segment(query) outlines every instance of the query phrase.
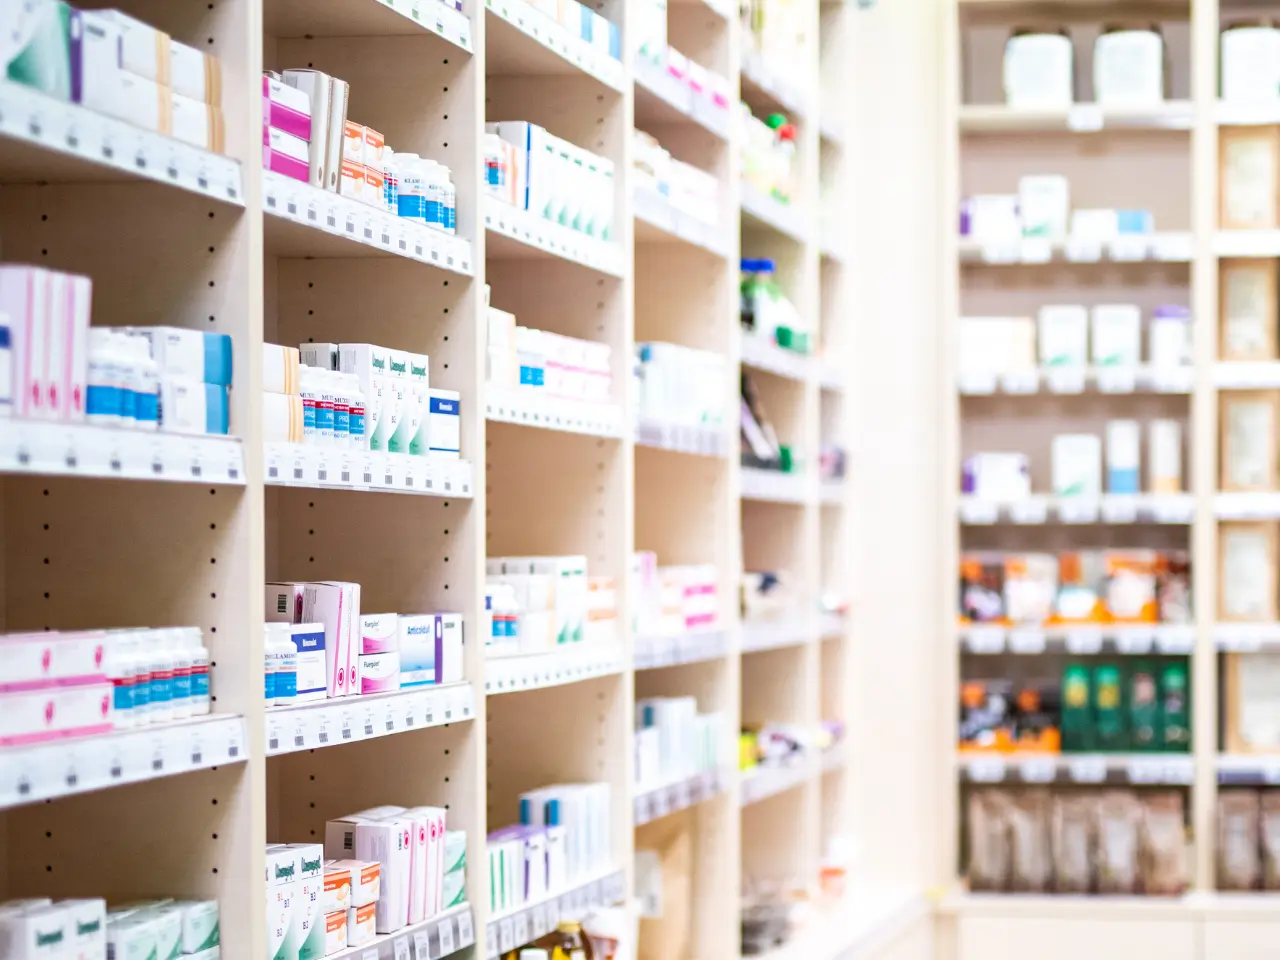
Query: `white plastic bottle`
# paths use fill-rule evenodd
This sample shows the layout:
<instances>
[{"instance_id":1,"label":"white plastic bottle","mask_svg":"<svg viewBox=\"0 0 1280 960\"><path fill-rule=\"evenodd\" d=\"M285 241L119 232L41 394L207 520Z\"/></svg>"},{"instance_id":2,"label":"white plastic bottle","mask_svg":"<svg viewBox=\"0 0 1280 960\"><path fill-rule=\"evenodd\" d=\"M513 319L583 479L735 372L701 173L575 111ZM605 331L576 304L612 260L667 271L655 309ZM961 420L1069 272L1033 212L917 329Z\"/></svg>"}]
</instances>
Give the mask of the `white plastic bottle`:
<instances>
[{"instance_id":1,"label":"white plastic bottle","mask_svg":"<svg viewBox=\"0 0 1280 960\"><path fill-rule=\"evenodd\" d=\"M311 368L310 376L315 405L315 443L322 446L332 446L334 442L334 414L332 396L328 392L328 372L318 368Z\"/></svg>"},{"instance_id":2,"label":"white plastic bottle","mask_svg":"<svg viewBox=\"0 0 1280 960\"><path fill-rule=\"evenodd\" d=\"M122 393L124 389L125 364L119 353L118 333L108 328L90 327L88 334L88 355L86 409L86 420L91 423L116 426L122 425Z\"/></svg>"},{"instance_id":3,"label":"white plastic bottle","mask_svg":"<svg viewBox=\"0 0 1280 960\"><path fill-rule=\"evenodd\" d=\"M199 628L192 627L185 630L187 648L190 654L191 672L191 716L204 716L210 712L210 651L204 646L202 633Z\"/></svg>"},{"instance_id":4,"label":"white plastic bottle","mask_svg":"<svg viewBox=\"0 0 1280 960\"><path fill-rule=\"evenodd\" d=\"M172 709L173 677L175 656L171 646L171 636L173 631L169 629L151 630L146 640L147 652L151 665L151 700L150 723L167 723L173 719Z\"/></svg>"},{"instance_id":5,"label":"white plastic bottle","mask_svg":"<svg viewBox=\"0 0 1280 960\"><path fill-rule=\"evenodd\" d=\"M133 702L134 726L142 726L151 722L152 665L147 644L152 631L144 629L134 632L130 643L127 648L134 676L133 693Z\"/></svg>"},{"instance_id":6,"label":"white plastic bottle","mask_svg":"<svg viewBox=\"0 0 1280 960\"><path fill-rule=\"evenodd\" d=\"M421 159L417 153L396 153L394 167L397 180L397 215L403 218L420 221L425 220L426 196L424 186Z\"/></svg>"},{"instance_id":7,"label":"white plastic bottle","mask_svg":"<svg viewBox=\"0 0 1280 960\"><path fill-rule=\"evenodd\" d=\"M446 233L452 234L456 233L456 191L451 176L450 168L440 164L442 203L442 226Z\"/></svg>"},{"instance_id":8,"label":"white plastic bottle","mask_svg":"<svg viewBox=\"0 0 1280 960\"><path fill-rule=\"evenodd\" d=\"M444 195L441 168L435 161L424 158L421 162L423 169L423 185L426 198L426 221L427 225L439 230L444 230L444 220L443 207Z\"/></svg>"},{"instance_id":9,"label":"white plastic bottle","mask_svg":"<svg viewBox=\"0 0 1280 960\"><path fill-rule=\"evenodd\" d=\"M368 448L368 442L365 433L366 418L365 413L365 398L360 386L359 379L355 374L342 374L346 382L346 390L349 401L349 424L350 446L352 450L364 450Z\"/></svg>"},{"instance_id":10,"label":"white plastic bottle","mask_svg":"<svg viewBox=\"0 0 1280 960\"><path fill-rule=\"evenodd\" d=\"M274 703L278 706L290 706L296 701L297 683L297 650L292 640L289 625L282 625L286 629L276 630L275 648L276 670Z\"/></svg>"},{"instance_id":11,"label":"white plastic bottle","mask_svg":"<svg viewBox=\"0 0 1280 960\"><path fill-rule=\"evenodd\" d=\"M174 720L182 720L191 717L192 699L192 652L188 644L188 628L176 628L170 631L170 646L174 660L173 675L171 687L171 715Z\"/></svg>"},{"instance_id":12,"label":"white plastic bottle","mask_svg":"<svg viewBox=\"0 0 1280 960\"><path fill-rule=\"evenodd\" d=\"M126 341L131 359L131 384L133 407L133 425L136 430L157 431L159 427L159 368L151 353L149 341L141 336L128 336Z\"/></svg>"},{"instance_id":13,"label":"white plastic bottle","mask_svg":"<svg viewBox=\"0 0 1280 960\"><path fill-rule=\"evenodd\" d=\"M327 386L327 395L332 402L334 422L333 430L334 446L345 449L350 446L350 403L346 391L346 383L344 375L339 372L328 372L325 378Z\"/></svg>"},{"instance_id":14,"label":"white plastic bottle","mask_svg":"<svg viewBox=\"0 0 1280 960\"><path fill-rule=\"evenodd\" d=\"M137 725L139 719L134 706L134 689L137 678L137 643L132 630L109 631L107 640L106 673L113 686L112 703L113 722L116 728L130 728Z\"/></svg>"},{"instance_id":15,"label":"white plastic bottle","mask_svg":"<svg viewBox=\"0 0 1280 960\"><path fill-rule=\"evenodd\" d=\"M276 701L277 662L276 657L276 636L279 625L267 623L264 630L264 696L265 704L269 706L274 705Z\"/></svg>"}]
</instances>

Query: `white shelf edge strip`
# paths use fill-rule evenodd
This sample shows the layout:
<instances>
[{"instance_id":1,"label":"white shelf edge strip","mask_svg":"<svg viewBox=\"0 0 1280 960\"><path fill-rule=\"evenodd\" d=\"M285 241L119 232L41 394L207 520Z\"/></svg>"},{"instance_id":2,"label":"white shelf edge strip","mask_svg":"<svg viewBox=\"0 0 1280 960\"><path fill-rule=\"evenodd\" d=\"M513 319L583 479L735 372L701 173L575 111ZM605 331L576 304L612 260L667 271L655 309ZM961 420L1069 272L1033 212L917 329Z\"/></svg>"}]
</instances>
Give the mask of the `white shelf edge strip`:
<instances>
[{"instance_id":1,"label":"white shelf edge strip","mask_svg":"<svg viewBox=\"0 0 1280 960\"><path fill-rule=\"evenodd\" d=\"M487 926L486 947L489 960L516 949L556 929L560 922L580 918L588 911L596 907L615 904L626 896L626 877L624 871L613 871L596 879L572 884L569 888L540 902L509 911L490 920Z\"/></svg>"},{"instance_id":2,"label":"white shelf edge strip","mask_svg":"<svg viewBox=\"0 0 1280 960\"><path fill-rule=\"evenodd\" d=\"M28 87L0 79L0 137L9 138L134 175L139 178L165 183L238 206L244 206L243 177L240 162L142 128L78 105L58 100Z\"/></svg>"},{"instance_id":3,"label":"white shelf edge strip","mask_svg":"<svg viewBox=\"0 0 1280 960\"><path fill-rule=\"evenodd\" d=\"M777 649L801 645L810 641L814 634L810 621L804 618L781 618L776 620L743 620L742 625L742 649L744 653Z\"/></svg>"},{"instance_id":4,"label":"white shelf edge strip","mask_svg":"<svg viewBox=\"0 0 1280 960\"><path fill-rule=\"evenodd\" d=\"M245 719L235 715L213 715L170 724L131 728L95 736L52 740L42 743L0 750L0 809L8 807L199 770L248 759Z\"/></svg>"},{"instance_id":5,"label":"white shelf edge strip","mask_svg":"<svg viewBox=\"0 0 1280 960\"><path fill-rule=\"evenodd\" d=\"M806 498L806 475L801 473L786 473L759 468L743 467L741 471L740 499L759 500L802 504Z\"/></svg>"},{"instance_id":6,"label":"white shelf edge strip","mask_svg":"<svg viewBox=\"0 0 1280 960\"><path fill-rule=\"evenodd\" d=\"M1122 775L1130 784L1146 784L1190 785L1194 778L1194 758L1188 754L1072 754L1027 756L972 753L959 755L959 765L970 780L976 783L995 783L1013 780L1029 783L1047 783L1055 781L1061 775L1073 783L1103 783L1111 773Z\"/></svg>"},{"instance_id":7,"label":"white shelf edge strip","mask_svg":"<svg viewBox=\"0 0 1280 960\"><path fill-rule=\"evenodd\" d=\"M1072 655L1092 655L1102 653L1105 644L1110 643L1118 653L1126 655L1146 655L1154 653L1165 655L1189 655L1195 648L1196 628L1190 624L1088 624L1010 627L1001 625L973 624L959 626L959 638L964 649L975 654L1005 654L1036 655L1046 652L1050 646L1061 646Z\"/></svg>"},{"instance_id":8,"label":"white shelf edge strip","mask_svg":"<svg viewBox=\"0 0 1280 960\"><path fill-rule=\"evenodd\" d=\"M440 0L377 0L373 0L381 5L468 52L472 51L471 42L471 26L469 18L460 11Z\"/></svg>"},{"instance_id":9,"label":"white shelf edge strip","mask_svg":"<svg viewBox=\"0 0 1280 960\"><path fill-rule=\"evenodd\" d=\"M722 258L727 257L730 241L725 231L714 224L677 210L668 199L649 189L638 186L634 192L633 214L638 219L675 238L705 250ZM645 243L644 238L638 238L636 242Z\"/></svg>"},{"instance_id":10,"label":"white shelf edge strip","mask_svg":"<svg viewBox=\"0 0 1280 960\"><path fill-rule=\"evenodd\" d=\"M757 220L762 222L798 242L806 242L808 232L805 225L804 214L795 206L782 203L763 193L751 185L744 182L739 185L739 199L742 212Z\"/></svg>"},{"instance_id":11,"label":"white shelf edge strip","mask_svg":"<svg viewBox=\"0 0 1280 960\"><path fill-rule=\"evenodd\" d=\"M265 482L269 485L330 489L343 489L466 498L473 496L474 470L469 461L299 444L274 442L265 444Z\"/></svg>"},{"instance_id":12,"label":"white shelf edge strip","mask_svg":"<svg viewBox=\"0 0 1280 960\"><path fill-rule=\"evenodd\" d=\"M1195 509L1194 497L1190 494L1105 494L1098 498L1075 497L1055 498L1037 494L1025 500L1006 503L980 500L968 495L961 496L958 511L960 522L971 525L988 525L1000 522L1005 516L1014 525L1039 525L1051 522L1051 514L1062 524L1128 524L1142 522L1173 524L1187 524L1193 521Z\"/></svg>"},{"instance_id":13,"label":"white shelf edge strip","mask_svg":"<svg viewBox=\"0 0 1280 960\"><path fill-rule=\"evenodd\" d=\"M731 439L727 430L700 425L687 425L668 422L642 416L637 420L634 438L637 444L671 451L703 456L728 457L731 451Z\"/></svg>"},{"instance_id":14,"label":"white shelf edge strip","mask_svg":"<svg viewBox=\"0 0 1280 960\"><path fill-rule=\"evenodd\" d=\"M1217 493L1214 497L1214 515L1220 519L1272 519L1280 517L1280 491L1261 491L1259 492L1237 492Z\"/></svg>"},{"instance_id":15,"label":"white shelf edge strip","mask_svg":"<svg viewBox=\"0 0 1280 960\"><path fill-rule=\"evenodd\" d=\"M634 642L633 665L635 670L654 669L718 659L727 655L729 647L728 634L722 628L706 631L695 631L674 636L638 635Z\"/></svg>"},{"instance_id":16,"label":"white shelf edge strip","mask_svg":"<svg viewBox=\"0 0 1280 960\"><path fill-rule=\"evenodd\" d=\"M524 34L538 44L620 94L624 89L624 70L621 62L598 50L579 37L573 36L565 27L521 0L484 0L486 9Z\"/></svg>"},{"instance_id":17,"label":"white shelf edge strip","mask_svg":"<svg viewBox=\"0 0 1280 960\"><path fill-rule=\"evenodd\" d=\"M730 113L728 109L719 108L708 102L706 98L697 94L685 83L667 73L663 65L638 54L635 60L635 83L687 118L722 140L727 140L729 136Z\"/></svg>"},{"instance_id":18,"label":"white shelf edge strip","mask_svg":"<svg viewBox=\"0 0 1280 960\"><path fill-rule=\"evenodd\" d=\"M962 236L958 242L961 262L980 262L991 265L1032 265L1060 261L1075 263L1113 262L1117 263L1162 262L1186 263L1193 259L1194 246L1192 232L1176 231L1145 234L1124 234L1107 241L1071 237L1065 240L1052 240L1048 238L1013 238L983 241Z\"/></svg>"},{"instance_id":19,"label":"white shelf edge strip","mask_svg":"<svg viewBox=\"0 0 1280 960\"><path fill-rule=\"evenodd\" d=\"M799 381L808 381L815 378L817 364L814 356L783 348L762 336L749 334L744 331L741 341L741 364L782 377Z\"/></svg>"},{"instance_id":20,"label":"white shelf edge strip","mask_svg":"<svg viewBox=\"0 0 1280 960\"><path fill-rule=\"evenodd\" d=\"M570 261L575 262L615 277L622 277L625 272L621 243L601 240L544 219L491 196L485 196L483 209L486 228L527 246Z\"/></svg>"},{"instance_id":21,"label":"white shelf edge strip","mask_svg":"<svg viewBox=\"0 0 1280 960\"><path fill-rule=\"evenodd\" d=\"M546 653L487 658L485 662L485 689L487 695L492 695L561 685L621 673L624 668L621 646L613 644L603 645L574 644L567 649L556 650Z\"/></svg>"},{"instance_id":22,"label":"white shelf edge strip","mask_svg":"<svg viewBox=\"0 0 1280 960\"><path fill-rule=\"evenodd\" d=\"M740 780L740 806L747 806L789 790L813 778L816 772L814 757L808 755L792 766L778 767L757 767L752 770L743 771Z\"/></svg>"},{"instance_id":23,"label":"white shelf edge strip","mask_svg":"<svg viewBox=\"0 0 1280 960\"><path fill-rule=\"evenodd\" d=\"M1000 394L1017 396L1042 394L1063 395L1083 394L1088 387L1104 394L1130 394L1140 392L1167 394L1190 394L1194 384L1194 371L1191 366L1161 367L1143 365L1135 367L1116 368L1079 367L1075 368L1042 368L1010 373L967 372L958 377L958 392L963 396L988 396Z\"/></svg>"},{"instance_id":24,"label":"white shelf edge strip","mask_svg":"<svg viewBox=\"0 0 1280 960\"><path fill-rule=\"evenodd\" d=\"M468 720L474 718L475 694L470 682L422 689L409 689L385 694L347 697L277 708L268 708L266 715L266 756L272 756L302 750L326 747Z\"/></svg>"},{"instance_id":25,"label":"white shelf edge strip","mask_svg":"<svg viewBox=\"0 0 1280 960\"><path fill-rule=\"evenodd\" d=\"M411 219L397 216L383 209L311 185L269 170L263 170L263 209L267 214L329 235L466 276L472 276L472 245L466 239L437 230Z\"/></svg>"},{"instance_id":26,"label":"white shelf edge strip","mask_svg":"<svg viewBox=\"0 0 1280 960\"><path fill-rule=\"evenodd\" d=\"M1217 778L1221 784L1258 784L1275 785L1280 784L1280 756L1270 755L1253 755L1219 754L1215 760Z\"/></svg>"},{"instance_id":27,"label":"white shelf edge strip","mask_svg":"<svg viewBox=\"0 0 1280 960\"><path fill-rule=\"evenodd\" d=\"M633 801L633 825L637 827L698 804L722 792L730 780L728 773L715 769L709 769L673 782L654 786L643 786L636 790Z\"/></svg>"},{"instance_id":28,"label":"white shelf edge strip","mask_svg":"<svg viewBox=\"0 0 1280 960\"><path fill-rule=\"evenodd\" d=\"M1221 650L1245 653L1275 648L1280 642L1280 623L1274 622L1262 623L1219 623L1214 626L1213 631L1216 647Z\"/></svg>"},{"instance_id":29,"label":"white shelf edge strip","mask_svg":"<svg viewBox=\"0 0 1280 960\"><path fill-rule=\"evenodd\" d=\"M474 923L470 904L465 903L418 923L409 925L394 933L379 935L369 942L359 946L348 948L328 956L324 960L410 960L440 960L475 944Z\"/></svg>"},{"instance_id":30,"label":"white shelf edge strip","mask_svg":"<svg viewBox=\"0 0 1280 960\"><path fill-rule=\"evenodd\" d=\"M244 485L244 450L239 438L220 436L191 436L52 421L0 420L0 472L103 478Z\"/></svg>"},{"instance_id":31,"label":"white shelf edge strip","mask_svg":"<svg viewBox=\"0 0 1280 960\"><path fill-rule=\"evenodd\" d=\"M1269 258L1280 256L1280 229L1260 229L1256 230L1222 230L1215 232L1213 240L1213 252L1217 257Z\"/></svg>"},{"instance_id":32,"label":"white shelf edge strip","mask_svg":"<svg viewBox=\"0 0 1280 960\"><path fill-rule=\"evenodd\" d=\"M621 406L614 404L600 404L538 396L538 388L527 388L511 391L489 388L487 392L486 416L489 420L610 438L619 438L623 435Z\"/></svg>"},{"instance_id":33,"label":"white shelf edge strip","mask_svg":"<svg viewBox=\"0 0 1280 960\"><path fill-rule=\"evenodd\" d=\"M1215 363L1213 367L1213 385L1220 389L1273 389L1280 388L1280 362L1259 362L1226 361Z\"/></svg>"}]
</instances>

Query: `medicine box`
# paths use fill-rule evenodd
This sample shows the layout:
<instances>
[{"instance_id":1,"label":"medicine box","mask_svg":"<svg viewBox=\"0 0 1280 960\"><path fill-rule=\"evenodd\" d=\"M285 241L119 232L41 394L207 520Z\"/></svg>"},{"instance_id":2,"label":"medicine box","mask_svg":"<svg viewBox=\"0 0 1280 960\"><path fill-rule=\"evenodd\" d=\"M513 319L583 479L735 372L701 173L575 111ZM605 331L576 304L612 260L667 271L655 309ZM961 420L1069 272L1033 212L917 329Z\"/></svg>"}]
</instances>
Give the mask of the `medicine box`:
<instances>
[{"instance_id":1,"label":"medicine box","mask_svg":"<svg viewBox=\"0 0 1280 960\"><path fill-rule=\"evenodd\" d=\"M228 335L172 326L126 327L130 334L142 337L149 342L152 357L156 362L160 376L181 377L212 384L230 386L232 382L233 352L231 339Z\"/></svg>"},{"instance_id":2,"label":"medicine box","mask_svg":"<svg viewBox=\"0 0 1280 960\"><path fill-rule=\"evenodd\" d=\"M311 104L309 95L304 91L264 75L263 80L263 117L264 127L278 130L308 143L311 136Z\"/></svg>"},{"instance_id":3,"label":"medicine box","mask_svg":"<svg viewBox=\"0 0 1280 960\"><path fill-rule=\"evenodd\" d=\"M363 655L371 655L398 650L398 614L361 614L360 653Z\"/></svg>"},{"instance_id":4,"label":"medicine box","mask_svg":"<svg viewBox=\"0 0 1280 960\"><path fill-rule=\"evenodd\" d=\"M159 429L165 433L200 435L227 435L229 431L229 396L227 387L186 377L162 376L159 383Z\"/></svg>"},{"instance_id":5,"label":"medicine box","mask_svg":"<svg viewBox=\"0 0 1280 960\"><path fill-rule=\"evenodd\" d=\"M460 394L456 391L432 388L428 390L429 406L428 432L431 456L456 460L460 455Z\"/></svg>"},{"instance_id":6,"label":"medicine box","mask_svg":"<svg viewBox=\"0 0 1280 960\"><path fill-rule=\"evenodd\" d=\"M1102 491L1101 477L1102 471L1101 441L1096 434L1059 434L1052 439L1052 461L1053 495L1064 497L1098 497Z\"/></svg>"},{"instance_id":7,"label":"medicine box","mask_svg":"<svg viewBox=\"0 0 1280 960\"><path fill-rule=\"evenodd\" d=\"M1134 368L1141 362L1141 312L1139 306L1132 304L1106 304L1094 306L1092 310L1091 338L1093 364L1102 367Z\"/></svg>"},{"instance_id":8,"label":"medicine box","mask_svg":"<svg viewBox=\"0 0 1280 960\"><path fill-rule=\"evenodd\" d=\"M1041 307L1038 316L1039 360L1042 367L1083 368L1088 362L1088 315L1084 305L1047 305Z\"/></svg>"},{"instance_id":9,"label":"medicine box","mask_svg":"<svg viewBox=\"0 0 1280 960\"><path fill-rule=\"evenodd\" d=\"M82 736L107 732L113 728L112 711L113 693L111 683L101 682L74 686L55 686L42 689L0 693L0 746L14 746L66 736Z\"/></svg>"}]
</instances>

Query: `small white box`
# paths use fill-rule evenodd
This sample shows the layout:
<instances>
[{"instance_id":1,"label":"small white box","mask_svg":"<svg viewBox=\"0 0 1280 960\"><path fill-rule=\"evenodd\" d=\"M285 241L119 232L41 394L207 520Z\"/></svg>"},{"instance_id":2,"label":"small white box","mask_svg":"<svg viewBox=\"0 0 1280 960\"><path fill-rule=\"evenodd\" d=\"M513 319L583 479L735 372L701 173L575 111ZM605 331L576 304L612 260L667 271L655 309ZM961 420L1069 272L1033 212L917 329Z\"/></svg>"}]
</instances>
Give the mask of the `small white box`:
<instances>
[{"instance_id":1,"label":"small white box","mask_svg":"<svg viewBox=\"0 0 1280 960\"><path fill-rule=\"evenodd\" d=\"M1149 361L1155 367L1166 369L1187 366L1191 361L1191 322L1190 311L1182 307L1158 307L1149 325L1148 337L1149 343Z\"/></svg>"},{"instance_id":2,"label":"small white box","mask_svg":"<svg viewBox=\"0 0 1280 960\"><path fill-rule=\"evenodd\" d=\"M454 391L431 388L428 392L429 403L428 424L428 432L431 456L448 459L457 459L460 455L460 393Z\"/></svg>"},{"instance_id":3,"label":"small white box","mask_svg":"<svg viewBox=\"0 0 1280 960\"><path fill-rule=\"evenodd\" d=\"M168 34L119 10L105 10L100 13L116 24L121 30L120 64L125 72L166 87L171 86L172 60L171 47L173 42Z\"/></svg>"},{"instance_id":4,"label":"small white box","mask_svg":"<svg viewBox=\"0 0 1280 960\"><path fill-rule=\"evenodd\" d=\"M1058 175L1030 175L1021 177L1019 181L1019 207L1023 236L1061 240L1067 236L1070 211L1070 198L1069 184L1066 177Z\"/></svg>"},{"instance_id":5,"label":"small white box","mask_svg":"<svg viewBox=\"0 0 1280 960\"><path fill-rule=\"evenodd\" d=\"M361 946L373 939L377 935L376 920L376 903L372 903L350 908L347 912L347 945L351 947Z\"/></svg>"},{"instance_id":6,"label":"small white box","mask_svg":"<svg viewBox=\"0 0 1280 960\"><path fill-rule=\"evenodd\" d=\"M1041 307L1038 314L1039 360L1042 367L1083 368L1088 364L1088 315L1084 305L1047 305Z\"/></svg>"},{"instance_id":7,"label":"small white box","mask_svg":"<svg viewBox=\"0 0 1280 960\"><path fill-rule=\"evenodd\" d=\"M1060 434L1053 437L1052 456L1053 492L1056 497L1098 497L1102 491L1101 478L1102 462L1100 437L1093 434Z\"/></svg>"},{"instance_id":8,"label":"small white box","mask_svg":"<svg viewBox=\"0 0 1280 960\"><path fill-rule=\"evenodd\" d=\"M398 649L398 614L361 614L360 655L370 655L395 651Z\"/></svg>"},{"instance_id":9,"label":"small white box","mask_svg":"<svg viewBox=\"0 0 1280 960\"><path fill-rule=\"evenodd\" d=\"M373 694L394 691L400 689L400 660L398 651L387 652L360 656L360 665L359 670L361 694Z\"/></svg>"},{"instance_id":10,"label":"small white box","mask_svg":"<svg viewBox=\"0 0 1280 960\"><path fill-rule=\"evenodd\" d=\"M170 85L175 94L209 105L220 111L222 100L222 88L220 63L219 59L177 41L170 41Z\"/></svg>"},{"instance_id":11,"label":"small white box","mask_svg":"<svg viewBox=\"0 0 1280 960\"><path fill-rule=\"evenodd\" d=\"M68 913L69 948L68 960L88 960L105 957L107 952L106 933L106 910L105 901L101 899L60 900L57 905ZM184 936L183 945L187 942ZM218 942L215 935L214 943Z\"/></svg>"},{"instance_id":12,"label":"small white box","mask_svg":"<svg viewBox=\"0 0 1280 960\"><path fill-rule=\"evenodd\" d=\"M1141 312L1139 306L1132 304L1095 305L1092 310L1092 358L1095 365L1105 367L1135 367L1141 363Z\"/></svg>"},{"instance_id":13,"label":"small white box","mask_svg":"<svg viewBox=\"0 0 1280 960\"><path fill-rule=\"evenodd\" d=\"M341 952L352 944L349 940L348 929L349 916L347 907L323 914L324 936L324 957ZM373 916L371 911L367 921L372 935Z\"/></svg>"},{"instance_id":14,"label":"small white box","mask_svg":"<svg viewBox=\"0 0 1280 960\"><path fill-rule=\"evenodd\" d=\"M229 431L229 395L226 387L183 377L160 377L159 386L160 430L167 433L197 435L226 435Z\"/></svg>"},{"instance_id":15,"label":"small white box","mask_svg":"<svg viewBox=\"0 0 1280 960\"><path fill-rule=\"evenodd\" d=\"M307 162L309 154L309 144L301 138L275 128L266 128L267 147L283 155L302 162ZM307 365L314 366L319 365L308 361Z\"/></svg>"},{"instance_id":16,"label":"small white box","mask_svg":"<svg viewBox=\"0 0 1280 960\"><path fill-rule=\"evenodd\" d=\"M176 139L210 152L221 153L225 152L225 124L222 112L219 107L173 92L171 96L171 135Z\"/></svg>"},{"instance_id":17,"label":"small white box","mask_svg":"<svg viewBox=\"0 0 1280 960\"><path fill-rule=\"evenodd\" d=\"M220 922L219 905L216 900L187 900L175 901L173 905L182 914L182 951L184 955L200 953L220 944Z\"/></svg>"}]
</instances>

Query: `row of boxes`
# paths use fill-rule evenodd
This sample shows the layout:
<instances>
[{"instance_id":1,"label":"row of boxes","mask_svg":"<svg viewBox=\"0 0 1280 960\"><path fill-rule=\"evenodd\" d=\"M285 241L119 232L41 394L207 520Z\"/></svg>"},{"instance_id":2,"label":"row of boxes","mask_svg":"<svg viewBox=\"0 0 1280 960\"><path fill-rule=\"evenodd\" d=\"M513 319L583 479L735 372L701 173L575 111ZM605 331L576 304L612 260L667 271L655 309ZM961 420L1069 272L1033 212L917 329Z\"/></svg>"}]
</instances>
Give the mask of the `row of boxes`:
<instances>
[{"instance_id":1,"label":"row of boxes","mask_svg":"<svg viewBox=\"0 0 1280 960\"><path fill-rule=\"evenodd\" d=\"M716 629L719 621L718 570L713 564L659 566L657 554L652 552L637 552L632 555L631 574L636 593L635 613L635 631L642 636L674 636L693 631Z\"/></svg>"},{"instance_id":2,"label":"row of boxes","mask_svg":"<svg viewBox=\"0 0 1280 960\"><path fill-rule=\"evenodd\" d=\"M524 121L503 121L485 123L485 181L490 194L541 219L603 241L615 240L615 190L613 162L555 136L536 124Z\"/></svg>"},{"instance_id":3,"label":"row of boxes","mask_svg":"<svg viewBox=\"0 0 1280 960\"><path fill-rule=\"evenodd\" d=\"M488 325L486 378L489 384L502 390L533 389L548 397L594 403L607 403L612 397L611 348L606 344L517 325L515 315L491 306L487 308Z\"/></svg>"},{"instance_id":4,"label":"row of boxes","mask_svg":"<svg viewBox=\"0 0 1280 960\"><path fill-rule=\"evenodd\" d=\"M1135 304L1103 304L1089 308L1078 304L1041 306L1034 321L1028 317L962 317L960 324L960 372L1002 374L1031 371L1037 368L1082 369L1091 363L1097 367L1134 368L1143 362L1143 320L1141 308ZM1169 305L1157 307L1146 325L1147 363L1160 368L1182 367L1190 363L1191 312L1183 306Z\"/></svg>"},{"instance_id":5,"label":"row of boxes","mask_svg":"<svg viewBox=\"0 0 1280 960\"><path fill-rule=\"evenodd\" d=\"M220 60L172 39L168 34L117 10L80 10L58 0L8 0L0 10L14 43L0 51L1 76L44 93L213 152L222 153L225 149Z\"/></svg>"},{"instance_id":6,"label":"row of boxes","mask_svg":"<svg viewBox=\"0 0 1280 960\"><path fill-rule=\"evenodd\" d=\"M638 190L644 190L667 201L675 211L706 224L715 226L719 220L720 180L713 175L695 166L673 158L653 136L636 129L633 133L633 165Z\"/></svg>"},{"instance_id":7,"label":"row of boxes","mask_svg":"<svg viewBox=\"0 0 1280 960\"><path fill-rule=\"evenodd\" d=\"M696 697L656 697L636 701L635 758L635 779L638 789L669 783L693 777L699 773L718 769L722 762L722 744L727 741L728 731L726 717L720 712L698 714Z\"/></svg>"},{"instance_id":8,"label":"row of boxes","mask_svg":"<svg viewBox=\"0 0 1280 960\"><path fill-rule=\"evenodd\" d=\"M726 427L731 386L727 357L710 351L698 350L675 344L650 342L635 344L634 382L636 390L636 410L639 418L719 430Z\"/></svg>"},{"instance_id":9,"label":"row of boxes","mask_svg":"<svg viewBox=\"0 0 1280 960\"><path fill-rule=\"evenodd\" d=\"M1149 422L1147 429L1148 459L1144 486L1141 455L1142 426L1137 420L1112 420L1106 426L1106 457L1105 492L1117 494L1155 493L1169 494L1182 492L1182 427L1179 421L1158 419ZM1104 491L1103 438L1095 434L1059 434L1052 438L1052 495L1062 497L1098 498ZM1025 453L981 452L966 457L963 463L961 492L980 500L996 503L1016 503L1032 496L1029 460Z\"/></svg>"},{"instance_id":10,"label":"row of boxes","mask_svg":"<svg viewBox=\"0 0 1280 960\"><path fill-rule=\"evenodd\" d=\"M362 614L360 607L361 585L347 582L268 583L266 593L266 667L268 675L267 699L277 705L458 682L463 679L463 617L457 613L397 614Z\"/></svg>"}]
</instances>

